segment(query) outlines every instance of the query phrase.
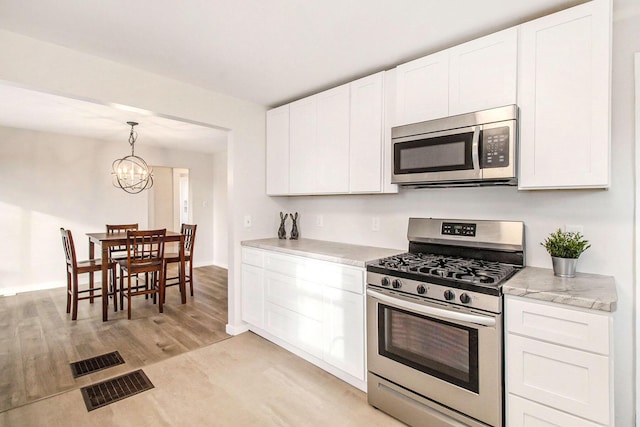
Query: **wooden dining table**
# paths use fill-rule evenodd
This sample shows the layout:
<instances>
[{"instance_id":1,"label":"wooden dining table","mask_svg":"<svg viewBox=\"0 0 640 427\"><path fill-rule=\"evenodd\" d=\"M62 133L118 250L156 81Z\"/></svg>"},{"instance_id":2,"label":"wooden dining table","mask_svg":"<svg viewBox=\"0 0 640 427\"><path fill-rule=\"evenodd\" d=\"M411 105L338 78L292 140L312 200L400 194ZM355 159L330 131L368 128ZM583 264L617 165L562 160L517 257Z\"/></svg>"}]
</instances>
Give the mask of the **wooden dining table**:
<instances>
[{"instance_id":1,"label":"wooden dining table","mask_svg":"<svg viewBox=\"0 0 640 427\"><path fill-rule=\"evenodd\" d=\"M115 246L126 245L127 241L126 233L120 233L108 234L104 232L98 233L87 233L89 240L89 258L94 260L95 254L95 244L101 245L101 256L102 260L107 260L109 256L109 248ZM180 233L167 230L164 242L179 242L180 272L180 277L183 278L180 282L181 301L182 305L186 303L185 281L185 270L184 235ZM101 284L103 297L102 302L103 321L108 321L108 297L105 296L108 294L108 272L109 262L102 262L102 280Z\"/></svg>"}]
</instances>

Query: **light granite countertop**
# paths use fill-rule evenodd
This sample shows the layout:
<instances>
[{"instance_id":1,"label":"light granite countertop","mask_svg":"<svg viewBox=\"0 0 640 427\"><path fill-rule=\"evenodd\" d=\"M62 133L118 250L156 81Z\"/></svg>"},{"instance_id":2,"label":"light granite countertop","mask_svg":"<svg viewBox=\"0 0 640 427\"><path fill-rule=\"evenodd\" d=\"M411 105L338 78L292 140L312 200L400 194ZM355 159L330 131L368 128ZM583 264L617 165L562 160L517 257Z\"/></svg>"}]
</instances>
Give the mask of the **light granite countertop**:
<instances>
[{"instance_id":1,"label":"light granite countertop","mask_svg":"<svg viewBox=\"0 0 640 427\"><path fill-rule=\"evenodd\" d=\"M517 296L600 311L612 312L616 310L617 295L614 277L609 276L583 273L577 273L575 278L563 278L554 276L553 270L549 269L533 267L525 267L502 286L503 294Z\"/></svg>"},{"instance_id":2,"label":"light granite countertop","mask_svg":"<svg viewBox=\"0 0 640 427\"><path fill-rule=\"evenodd\" d=\"M327 241L311 239L303 239L295 240L272 238L265 239L242 241L241 245L245 247L250 247L269 250L321 260L359 267L364 267L370 262L385 257L405 252L407 250L402 250L349 244Z\"/></svg>"}]
</instances>

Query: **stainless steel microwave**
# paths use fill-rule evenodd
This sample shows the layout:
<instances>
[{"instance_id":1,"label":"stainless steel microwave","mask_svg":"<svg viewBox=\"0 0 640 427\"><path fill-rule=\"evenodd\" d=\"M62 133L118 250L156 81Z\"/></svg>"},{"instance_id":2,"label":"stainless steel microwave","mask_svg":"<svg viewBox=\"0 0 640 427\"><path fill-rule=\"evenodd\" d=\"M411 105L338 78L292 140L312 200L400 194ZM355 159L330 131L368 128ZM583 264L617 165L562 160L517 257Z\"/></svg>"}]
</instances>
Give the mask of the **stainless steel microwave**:
<instances>
[{"instance_id":1,"label":"stainless steel microwave","mask_svg":"<svg viewBox=\"0 0 640 427\"><path fill-rule=\"evenodd\" d=\"M392 128L393 160L393 168L392 183L396 184L419 187L426 186L463 186L496 184L517 185L516 162L518 109L515 104L502 107L401 126Z\"/></svg>"}]
</instances>

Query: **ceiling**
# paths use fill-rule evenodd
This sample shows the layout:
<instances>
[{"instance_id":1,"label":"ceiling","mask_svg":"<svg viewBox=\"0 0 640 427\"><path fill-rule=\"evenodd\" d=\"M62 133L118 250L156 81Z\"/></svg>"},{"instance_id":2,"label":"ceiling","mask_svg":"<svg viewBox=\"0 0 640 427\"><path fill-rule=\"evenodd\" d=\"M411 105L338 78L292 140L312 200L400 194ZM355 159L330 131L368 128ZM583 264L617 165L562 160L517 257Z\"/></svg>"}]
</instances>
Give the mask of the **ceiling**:
<instances>
[{"instance_id":1,"label":"ceiling","mask_svg":"<svg viewBox=\"0 0 640 427\"><path fill-rule=\"evenodd\" d=\"M7 85L0 85L0 126L28 129L127 143L131 127L126 123L131 120L140 124L135 128L138 135L136 146L143 144L157 147L209 153L224 151L226 147L226 132L206 125L173 118L160 116L151 112L128 106L111 104L107 105L50 94Z\"/></svg>"},{"instance_id":2,"label":"ceiling","mask_svg":"<svg viewBox=\"0 0 640 427\"><path fill-rule=\"evenodd\" d=\"M33 0L0 0L0 28L104 58L235 97L273 107L451 46L583 2L579 0L447 0L332 0L314 1L292 0L194 0L172 1L142 0L58 0L52 3ZM35 93L21 88L0 87L0 125L19 127L51 126L52 131L66 133L94 132L93 137L127 139L127 120L139 121L140 143L143 137L173 145L177 139L183 147L200 151L215 151L216 143L224 145L225 132L144 112L137 118L132 118L131 112L111 106ZM10 117L17 105L23 105L23 109ZM6 107L7 99L13 103L11 108ZM42 117L52 117L43 123Z\"/></svg>"}]
</instances>

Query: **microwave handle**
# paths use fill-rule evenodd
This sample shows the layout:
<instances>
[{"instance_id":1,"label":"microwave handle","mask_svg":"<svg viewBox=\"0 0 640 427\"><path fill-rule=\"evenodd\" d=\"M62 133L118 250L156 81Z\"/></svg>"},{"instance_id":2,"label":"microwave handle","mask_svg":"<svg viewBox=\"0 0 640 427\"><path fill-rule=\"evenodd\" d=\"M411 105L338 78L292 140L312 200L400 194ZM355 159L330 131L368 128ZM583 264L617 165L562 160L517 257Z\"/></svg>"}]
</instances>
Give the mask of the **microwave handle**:
<instances>
[{"instance_id":1,"label":"microwave handle","mask_svg":"<svg viewBox=\"0 0 640 427\"><path fill-rule=\"evenodd\" d=\"M474 130L472 141L472 160L474 170L478 175L480 171L479 158L479 140L480 126L473 126L473 132Z\"/></svg>"}]
</instances>

